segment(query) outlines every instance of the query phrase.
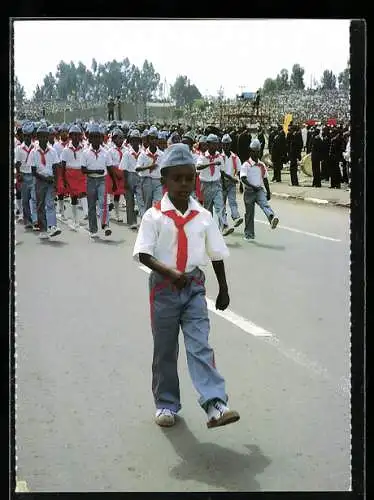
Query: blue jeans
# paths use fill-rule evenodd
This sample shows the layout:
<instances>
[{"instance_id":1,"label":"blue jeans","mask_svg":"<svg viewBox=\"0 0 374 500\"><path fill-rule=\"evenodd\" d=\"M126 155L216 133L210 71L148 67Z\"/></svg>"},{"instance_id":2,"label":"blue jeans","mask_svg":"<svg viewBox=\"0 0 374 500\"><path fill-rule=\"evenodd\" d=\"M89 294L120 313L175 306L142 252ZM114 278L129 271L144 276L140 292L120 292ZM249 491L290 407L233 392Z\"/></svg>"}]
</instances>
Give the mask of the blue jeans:
<instances>
[{"instance_id":1,"label":"blue jeans","mask_svg":"<svg viewBox=\"0 0 374 500\"><path fill-rule=\"evenodd\" d=\"M218 398L226 403L228 398L225 389L225 381L216 368L213 349L209 345L208 339L210 328L205 292L205 275L198 267L187 275L190 281L184 289L179 291L159 273L151 272L149 279L151 316L151 323L154 345L152 371L152 388L156 409L167 408L177 413L181 408L178 373L177 368L179 349L178 337L180 329L182 329L185 345L188 368L192 382L199 396L199 403L203 408L209 400Z\"/></svg>"},{"instance_id":2,"label":"blue jeans","mask_svg":"<svg viewBox=\"0 0 374 500\"><path fill-rule=\"evenodd\" d=\"M222 184L220 180L209 182L201 181L201 190L203 197L204 202L203 203L204 207L208 210L213 214L213 205L218 218L219 228L222 229L224 225L224 204L223 199Z\"/></svg>"},{"instance_id":3,"label":"blue jeans","mask_svg":"<svg viewBox=\"0 0 374 500\"><path fill-rule=\"evenodd\" d=\"M255 203L257 203L263 211L268 219L271 215L275 215L269 204L265 192L262 188L258 190L251 188L246 187L244 192L245 216L245 224L244 233L245 237L251 238L255 238L254 223L255 207Z\"/></svg>"},{"instance_id":4,"label":"blue jeans","mask_svg":"<svg viewBox=\"0 0 374 500\"><path fill-rule=\"evenodd\" d=\"M102 225L109 225L109 213L107 199L105 176L96 178L87 176L87 193L88 211L89 231L92 233L97 233L98 229L97 220L96 204L98 203L99 207L99 216Z\"/></svg>"},{"instance_id":5,"label":"blue jeans","mask_svg":"<svg viewBox=\"0 0 374 500\"><path fill-rule=\"evenodd\" d=\"M143 215L148 209L152 207L154 202L162 200L162 187L160 179L157 179L149 177L142 177L142 191L144 206L143 211L144 209Z\"/></svg>"},{"instance_id":6,"label":"blue jeans","mask_svg":"<svg viewBox=\"0 0 374 500\"><path fill-rule=\"evenodd\" d=\"M229 180L225 179L225 184L223 190L223 196L224 210L223 217L224 225L226 226L228 225L227 220L226 204L228 199L231 214L231 218L234 220L240 218L236 197L236 184Z\"/></svg>"},{"instance_id":7,"label":"blue jeans","mask_svg":"<svg viewBox=\"0 0 374 500\"><path fill-rule=\"evenodd\" d=\"M22 203L24 222L26 224L35 224L37 221L37 209L35 187L35 178L32 173L23 173L22 175L23 177L21 189Z\"/></svg>"},{"instance_id":8,"label":"blue jeans","mask_svg":"<svg viewBox=\"0 0 374 500\"><path fill-rule=\"evenodd\" d=\"M39 179L36 179L35 182L36 198L37 202L37 214L39 227L41 232L47 232L48 227L57 226L56 212L54 198L55 200L55 185Z\"/></svg>"},{"instance_id":9,"label":"blue jeans","mask_svg":"<svg viewBox=\"0 0 374 500\"><path fill-rule=\"evenodd\" d=\"M141 179L136 172L132 172L124 171L126 186L125 198L126 202L126 206L127 224L132 225L137 223L137 217L135 213L135 197L140 215L143 215L143 201L140 184Z\"/></svg>"}]
</instances>

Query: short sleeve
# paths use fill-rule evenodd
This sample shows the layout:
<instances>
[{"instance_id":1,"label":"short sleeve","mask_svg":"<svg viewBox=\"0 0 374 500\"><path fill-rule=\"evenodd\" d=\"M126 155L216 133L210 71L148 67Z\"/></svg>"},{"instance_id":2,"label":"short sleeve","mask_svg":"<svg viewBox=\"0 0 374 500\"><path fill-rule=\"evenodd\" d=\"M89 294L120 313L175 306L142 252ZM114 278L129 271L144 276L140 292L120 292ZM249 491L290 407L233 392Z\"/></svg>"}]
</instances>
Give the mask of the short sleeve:
<instances>
[{"instance_id":1,"label":"short sleeve","mask_svg":"<svg viewBox=\"0 0 374 500\"><path fill-rule=\"evenodd\" d=\"M240 169L240 177L247 177L248 174L247 169L247 165L245 161L241 166Z\"/></svg>"},{"instance_id":2,"label":"short sleeve","mask_svg":"<svg viewBox=\"0 0 374 500\"><path fill-rule=\"evenodd\" d=\"M110 152L106 152L105 155L105 166L107 167L111 167L113 164L112 156Z\"/></svg>"},{"instance_id":3,"label":"short sleeve","mask_svg":"<svg viewBox=\"0 0 374 500\"><path fill-rule=\"evenodd\" d=\"M133 258L138 261L140 253L144 253L149 255L154 256L154 253L157 241L158 234L155 220L153 214L155 209L152 207L146 211L141 221L141 222L135 243L133 251Z\"/></svg>"},{"instance_id":4,"label":"short sleeve","mask_svg":"<svg viewBox=\"0 0 374 500\"><path fill-rule=\"evenodd\" d=\"M16 146L15 153L15 162L21 162L21 151L19 145L17 148Z\"/></svg>"},{"instance_id":5,"label":"short sleeve","mask_svg":"<svg viewBox=\"0 0 374 500\"><path fill-rule=\"evenodd\" d=\"M69 160L69 149L65 148L64 148L61 154L61 161L63 161L67 163Z\"/></svg>"},{"instance_id":6,"label":"short sleeve","mask_svg":"<svg viewBox=\"0 0 374 500\"><path fill-rule=\"evenodd\" d=\"M32 167L36 167L36 163L35 156L36 153L35 150L32 150L29 155L27 163L27 165Z\"/></svg>"},{"instance_id":7,"label":"short sleeve","mask_svg":"<svg viewBox=\"0 0 374 500\"><path fill-rule=\"evenodd\" d=\"M144 165L144 155L145 154L141 153L138 158L137 161L136 167L143 167Z\"/></svg>"},{"instance_id":8,"label":"short sleeve","mask_svg":"<svg viewBox=\"0 0 374 500\"><path fill-rule=\"evenodd\" d=\"M51 155L52 165L58 164L60 161L58 156L55 150L51 150Z\"/></svg>"},{"instance_id":9,"label":"short sleeve","mask_svg":"<svg viewBox=\"0 0 374 500\"><path fill-rule=\"evenodd\" d=\"M229 251L227 247L223 237L219 229L217 224L209 212L209 221L206 232L206 250L209 257L212 261L216 261L221 260L229 256Z\"/></svg>"}]
</instances>

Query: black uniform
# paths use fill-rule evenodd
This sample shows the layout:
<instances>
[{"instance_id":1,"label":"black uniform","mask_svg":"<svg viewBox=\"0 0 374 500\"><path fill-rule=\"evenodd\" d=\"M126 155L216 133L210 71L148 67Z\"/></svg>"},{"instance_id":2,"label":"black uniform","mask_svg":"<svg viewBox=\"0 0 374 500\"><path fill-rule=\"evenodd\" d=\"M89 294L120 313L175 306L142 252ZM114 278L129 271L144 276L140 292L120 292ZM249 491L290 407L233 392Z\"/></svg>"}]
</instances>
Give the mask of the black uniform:
<instances>
[{"instance_id":1,"label":"black uniform","mask_svg":"<svg viewBox=\"0 0 374 500\"><path fill-rule=\"evenodd\" d=\"M323 143L323 151L321 167L321 176L322 180L324 180L328 181L330 177L329 160L330 140L329 132L327 130L323 135L322 139Z\"/></svg>"},{"instance_id":2,"label":"black uniform","mask_svg":"<svg viewBox=\"0 0 374 500\"><path fill-rule=\"evenodd\" d=\"M261 145L260 158L259 158L261 161L263 154L263 153L265 146L265 137L263 131L260 131L258 135L258 139Z\"/></svg>"},{"instance_id":3,"label":"black uniform","mask_svg":"<svg viewBox=\"0 0 374 500\"><path fill-rule=\"evenodd\" d=\"M273 165L273 170L274 174L272 179L277 182L281 182L281 171L283 167L283 164L287 162L287 146L285 134L283 130L276 131L272 144L271 151L271 158Z\"/></svg>"},{"instance_id":4,"label":"black uniform","mask_svg":"<svg viewBox=\"0 0 374 500\"><path fill-rule=\"evenodd\" d=\"M312 148L312 144L314 137L313 133L309 128L307 131L306 148L306 152L307 154L311 153Z\"/></svg>"},{"instance_id":5,"label":"black uniform","mask_svg":"<svg viewBox=\"0 0 374 500\"><path fill-rule=\"evenodd\" d=\"M313 176L313 187L321 187L321 163L323 156L323 143L322 139L317 132L311 140L311 156Z\"/></svg>"},{"instance_id":6,"label":"black uniform","mask_svg":"<svg viewBox=\"0 0 374 500\"><path fill-rule=\"evenodd\" d=\"M290 172L291 184L294 186L299 186L297 170L298 172L298 165L297 161L301 159L301 154L303 146L302 136L300 130L296 130L289 133L287 137L288 156L290 163Z\"/></svg>"},{"instance_id":7,"label":"black uniform","mask_svg":"<svg viewBox=\"0 0 374 500\"><path fill-rule=\"evenodd\" d=\"M108 102L107 106L108 112L108 121L110 121L114 120L114 110L115 104L113 99L110 99Z\"/></svg>"},{"instance_id":8,"label":"black uniform","mask_svg":"<svg viewBox=\"0 0 374 500\"><path fill-rule=\"evenodd\" d=\"M329 160L330 176L331 180L330 185L331 188L340 188L342 179L341 178L340 163L342 155L342 140L339 133L333 136L331 140L329 154Z\"/></svg>"}]
</instances>

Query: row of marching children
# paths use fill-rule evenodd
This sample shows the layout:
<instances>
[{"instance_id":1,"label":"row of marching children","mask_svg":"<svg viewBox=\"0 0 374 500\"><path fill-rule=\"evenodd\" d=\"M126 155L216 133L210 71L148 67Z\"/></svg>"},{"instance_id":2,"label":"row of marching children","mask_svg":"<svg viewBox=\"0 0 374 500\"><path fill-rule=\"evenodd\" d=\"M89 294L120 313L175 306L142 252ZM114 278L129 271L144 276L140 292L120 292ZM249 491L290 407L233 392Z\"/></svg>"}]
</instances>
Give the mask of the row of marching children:
<instances>
[{"instance_id":1,"label":"row of marching children","mask_svg":"<svg viewBox=\"0 0 374 500\"><path fill-rule=\"evenodd\" d=\"M40 238L52 238L62 233L57 224L57 211L61 220L66 221L66 199L70 196L72 226L75 230L88 222L90 238L99 237L99 228L105 237L109 237L112 232L109 226L110 213L114 208L114 221L123 222L120 212L121 196L125 199L127 225L136 232L139 220L149 208L162 199L165 189L162 185L160 168L164 152L170 145L181 142L188 146L194 158L196 170L196 183L193 197L212 213L216 213L218 224L224 237L230 234L244 222L238 210L236 185L240 180L245 187L244 202L246 208L244 235L246 241L254 240L254 207L256 202L265 213L272 228L276 227L278 220L269 204L270 192L266 168L259 158L261 146L257 138L251 142L248 160L242 164L238 156L231 151L231 137L226 134L221 138L213 134L197 137L190 131L180 137L175 131L170 135L153 127L142 132L132 127L126 136L121 128L112 129L110 136L106 136L106 131L100 124L90 124L85 130L75 123L71 126L63 124L56 129L42 124L36 129L33 123L25 122L21 129L17 130L15 151L16 185L16 195L20 218L24 223L25 230L40 231ZM229 225L226 208L228 201L233 225Z\"/></svg>"}]
</instances>

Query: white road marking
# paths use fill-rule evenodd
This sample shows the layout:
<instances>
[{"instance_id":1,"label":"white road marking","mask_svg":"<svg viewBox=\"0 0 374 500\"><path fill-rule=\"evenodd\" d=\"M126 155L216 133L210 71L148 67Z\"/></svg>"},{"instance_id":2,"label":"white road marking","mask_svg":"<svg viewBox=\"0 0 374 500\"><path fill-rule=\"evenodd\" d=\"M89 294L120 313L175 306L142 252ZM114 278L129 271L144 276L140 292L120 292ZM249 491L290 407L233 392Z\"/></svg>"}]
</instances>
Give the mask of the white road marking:
<instances>
[{"instance_id":1,"label":"white road marking","mask_svg":"<svg viewBox=\"0 0 374 500\"><path fill-rule=\"evenodd\" d=\"M294 228L289 227L278 224L277 229L284 229L293 232L303 234L309 236L315 237L326 240L331 241L337 242L341 242L342 240L322 235L315 233L305 231ZM255 219L255 222L263 224L269 225L269 222L261 220Z\"/></svg>"},{"instance_id":2,"label":"white road marking","mask_svg":"<svg viewBox=\"0 0 374 500\"><path fill-rule=\"evenodd\" d=\"M260 327L229 309L222 311L216 310L215 305L215 301L207 297L206 298L208 310L225 319L229 322L246 332L254 336L259 337L273 337L272 333L271 333ZM151 270L147 267L143 265L139 265L139 269L149 274L150 274Z\"/></svg>"},{"instance_id":3,"label":"white road marking","mask_svg":"<svg viewBox=\"0 0 374 500\"><path fill-rule=\"evenodd\" d=\"M315 198L311 197L305 197L304 200L307 201L312 202L318 204L328 204L329 202L328 200Z\"/></svg>"}]
</instances>

